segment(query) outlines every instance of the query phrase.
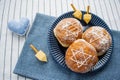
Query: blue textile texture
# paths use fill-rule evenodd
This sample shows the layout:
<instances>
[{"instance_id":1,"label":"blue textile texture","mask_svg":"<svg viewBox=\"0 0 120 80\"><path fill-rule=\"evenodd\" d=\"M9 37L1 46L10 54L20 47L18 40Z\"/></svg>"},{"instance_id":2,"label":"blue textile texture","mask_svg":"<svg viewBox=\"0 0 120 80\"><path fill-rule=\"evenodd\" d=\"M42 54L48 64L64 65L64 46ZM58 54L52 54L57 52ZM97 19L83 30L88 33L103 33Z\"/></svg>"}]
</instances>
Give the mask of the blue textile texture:
<instances>
[{"instance_id":1,"label":"blue textile texture","mask_svg":"<svg viewBox=\"0 0 120 80\"><path fill-rule=\"evenodd\" d=\"M55 20L57 18L49 16L37 13L34 22L26 40L17 63L15 69L14 68L14 73L22 76L28 77L32 79L39 80L120 80L120 32L116 31L112 31L114 40L114 47L112 55L110 59L106 65L101 69L98 71L90 73L84 74L78 74L66 69L62 67L54 60L49 51L48 48L47 40L48 30L51 25ZM40 61L36 59L34 51L28 46L31 44L31 43L37 47L37 49L42 50L45 52L48 58L48 62L47 63L41 62Z\"/></svg>"}]
</instances>

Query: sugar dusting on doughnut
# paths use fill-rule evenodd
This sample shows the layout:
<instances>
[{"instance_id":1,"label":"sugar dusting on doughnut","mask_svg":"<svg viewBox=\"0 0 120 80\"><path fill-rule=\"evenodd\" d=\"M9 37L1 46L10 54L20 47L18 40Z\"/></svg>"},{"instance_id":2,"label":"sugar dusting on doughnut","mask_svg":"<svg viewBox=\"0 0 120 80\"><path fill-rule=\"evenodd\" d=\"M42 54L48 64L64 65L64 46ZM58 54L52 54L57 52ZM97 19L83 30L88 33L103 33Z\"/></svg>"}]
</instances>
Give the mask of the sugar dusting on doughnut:
<instances>
[{"instance_id":1,"label":"sugar dusting on doughnut","mask_svg":"<svg viewBox=\"0 0 120 80\"><path fill-rule=\"evenodd\" d=\"M65 38L63 39L72 41L76 40L76 36L77 38L78 36L81 31L81 29L77 27L73 27L74 25L74 24L81 25L79 21L75 20L75 22L66 21L66 23L62 25L62 30L65 30L65 35L67 35L63 37ZM72 26L72 27L71 27L71 26Z\"/></svg>"},{"instance_id":2,"label":"sugar dusting on doughnut","mask_svg":"<svg viewBox=\"0 0 120 80\"><path fill-rule=\"evenodd\" d=\"M111 40L112 42L110 34L107 32L108 31L103 28L99 26L94 26L89 28L83 33L82 39L83 38L84 39L95 47L98 53L98 57L99 56L103 55L110 46L111 44Z\"/></svg>"},{"instance_id":3,"label":"sugar dusting on doughnut","mask_svg":"<svg viewBox=\"0 0 120 80\"><path fill-rule=\"evenodd\" d=\"M62 29L64 29L70 26L71 24L72 26L72 23L68 21L66 21L66 22L63 26L62 24Z\"/></svg>"},{"instance_id":4,"label":"sugar dusting on doughnut","mask_svg":"<svg viewBox=\"0 0 120 80\"><path fill-rule=\"evenodd\" d=\"M72 71L81 73L85 73L91 70L91 69L98 61L97 53L94 47L86 41L82 39L77 39L79 40L74 41L69 47L66 52L65 59L66 64Z\"/></svg>"},{"instance_id":5,"label":"sugar dusting on doughnut","mask_svg":"<svg viewBox=\"0 0 120 80\"><path fill-rule=\"evenodd\" d=\"M104 37L102 30L101 32L102 28L98 28L100 27L96 28L91 28L93 29L89 32L87 32L89 33L85 35L89 37L90 33L91 34L95 36L91 36L94 38L90 38L89 44L90 43L91 43L103 37Z\"/></svg>"},{"instance_id":6,"label":"sugar dusting on doughnut","mask_svg":"<svg viewBox=\"0 0 120 80\"><path fill-rule=\"evenodd\" d=\"M81 24L80 21L76 20L78 19L72 18L66 18L62 20L61 20L56 26L53 31L54 31L54 34L57 39L59 42L63 47L67 47L71 44L76 40L82 38L82 36L83 30L81 29L83 29Z\"/></svg>"},{"instance_id":7,"label":"sugar dusting on doughnut","mask_svg":"<svg viewBox=\"0 0 120 80\"><path fill-rule=\"evenodd\" d=\"M88 62L89 60L94 58L95 57L84 52L85 51L81 48L77 50L71 49L73 57L72 55L71 60L77 63L77 67L79 68L84 65L89 65ZM76 56L77 55L82 56L82 58L77 59ZM91 64L91 66L92 66L92 65Z\"/></svg>"}]
</instances>

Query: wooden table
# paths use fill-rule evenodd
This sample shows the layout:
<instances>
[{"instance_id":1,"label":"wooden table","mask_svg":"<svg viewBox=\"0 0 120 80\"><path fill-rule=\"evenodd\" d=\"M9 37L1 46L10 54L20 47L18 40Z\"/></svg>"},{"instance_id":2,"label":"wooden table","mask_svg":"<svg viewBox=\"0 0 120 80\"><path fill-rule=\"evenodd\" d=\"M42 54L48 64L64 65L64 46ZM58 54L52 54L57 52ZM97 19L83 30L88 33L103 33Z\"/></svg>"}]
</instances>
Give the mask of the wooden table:
<instances>
[{"instance_id":1,"label":"wooden table","mask_svg":"<svg viewBox=\"0 0 120 80\"><path fill-rule=\"evenodd\" d=\"M30 20L30 26L31 26L35 16L37 12L40 13L57 17L64 13L68 11L71 11L72 9L70 5L72 2L78 9L82 10L86 10L86 6L89 5L90 5L91 8L90 11L91 12L97 15L101 18L108 24L111 29L120 31L120 10L119 12L120 6L120 0L0 0L0 80L29 80L28 78L22 77L15 74L13 74L13 71L19 56L25 41L27 36L21 37L14 34L10 31L8 30L7 26L7 22L14 19L18 20L19 19L22 17L28 17Z\"/></svg>"}]
</instances>

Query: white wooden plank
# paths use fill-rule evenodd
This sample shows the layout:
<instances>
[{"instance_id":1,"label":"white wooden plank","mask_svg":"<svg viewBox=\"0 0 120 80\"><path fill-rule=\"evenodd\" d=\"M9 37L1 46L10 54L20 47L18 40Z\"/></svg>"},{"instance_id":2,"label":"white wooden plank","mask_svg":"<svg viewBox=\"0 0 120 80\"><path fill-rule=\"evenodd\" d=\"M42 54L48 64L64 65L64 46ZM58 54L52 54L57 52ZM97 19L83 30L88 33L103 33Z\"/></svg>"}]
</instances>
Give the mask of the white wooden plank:
<instances>
[{"instance_id":1,"label":"white wooden plank","mask_svg":"<svg viewBox=\"0 0 120 80\"><path fill-rule=\"evenodd\" d=\"M33 2L32 1L33 5L33 12L32 10L33 19L33 21L35 17L37 12L38 12L38 0L32 0Z\"/></svg>"},{"instance_id":2,"label":"white wooden plank","mask_svg":"<svg viewBox=\"0 0 120 80\"><path fill-rule=\"evenodd\" d=\"M113 16L115 25L117 30L118 30L120 21L119 18L120 18L117 12L117 9L115 5L115 1L114 0L110 0L109 2L109 4L110 2L111 12Z\"/></svg>"},{"instance_id":3,"label":"white wooden plank","mask_svg":"<svg viewBox=\"0 0 120 80\"><path fill-rule=\"evenodd\" d=\"M26 16L27 14L27 1L29 0L21 0L21 5L20 16L19 15L20 18L24 17L28 17Z\"/></svg>"},{"instance_id":4,"label":"white wooden plank","mask_svg":"<svg viewBox=\"0 0 120 80\"><path fill-rule=\"evenodd\" d=\"M10 73L11 75L10 70L11 72L10 67L10 60L11 56L10 58L11 53L7 50L11 45L7 46L9 43L7 43L8 41L7 34L8 36L7 32L8 28L7 29L7 25L9 14L9 10L10 0L6 0L5 8L4 12L5 10L5 12L4 16L5 14L4 18L4 22L3 20L4 24L3 26L4 26L2 29L3 33L4 31L5 37L5 41L4 39L5 42L3 46L5 46L4 51L4 57L5 55L4 59L5 57L4 61L5 59L4 64L4 70L3 68L4 72L3 80L9 80L10 78Z\"/></svg>"},{"instance_id":5,"label":"white wooden plank","mask_svg":"<svg viewBox=\"0 0 120 80\"><path fill-rule=\"evenodd\" d=\"M102 1L104 6L106 7L103 9L105 13L106 11L107 14L104 13L106 18L107 15L108 22L107 22L110 28L113 29L112 23L110 19L110 16L108 11L110 10L108 8L107 10L107 6L105 2L106 1Z\"/></svg>"},{"instance_id":6,"label":"white wooden plank","mask_svg":"<svg viewBox=\"0 0 120 80\"><path fill-rule=\"evenodd\" d=\"M67 5L66 0L62 0L62 13L66 13L67 12L67 8L66 3Z\"/></svg>"},{"instance_id":7,"label":"white wooden plank","mask_svg":"<svg viewBox=\"0 0 120 80\"><path fill-rule=\"evenodd\" d=\"M88 0L86 4L85 3L86 0L73 0L73 3L77 9L84 11L86 10L86 5L88 5Z\"/></svg>"},{"instance_id":8,"label":"white wooden plank","mask_svg":"<svg viewBox=\"0 0 120 80\"><path fill-rule=\"evenodd\" d=\"M117 9L118 16L120 19L120 10L119 12L120 5L119 0L114 0L116 11Z\"/></svg>"},{"instance_id":9,"label":"white wooden plank","mask_svg":"<svg viewBox=\"0 0 120 80\"><path fill-rule=\"evenodd\" d=\"M67 11L68 13L68 0L64 0L66 1Z\"/></svg>"},{"instance_id":10,"label":"white wooden plank","mask_svg":"<svg viewBox=\"0 0 120 80\"><path fill-rule=\"evenodd\" d=\"M27 9L27 16L30 20L31 24L32 22L32 8L33 4L32 6L32 0L28 0Z\"/></svg>"},{"instance_id":11,"label":"white wooden plank","mask_svg":"<svg viewBox=\"0 0 120 80\"><path fill-rule=\"evenodd\" d=\"M96 14L96 8L94 4L94 1L88 0L88 4L90 5L90 12L94 14Z\"/></svg>"},{"instance_id":12,"label":"white wooden plank","mask_svg":"<svg viewBox=\"0 0 120 80\"><path fill-rule=\"evenodd\" d=\"M50 4L51 2L51 15L53 16L57 16L56 13L55 0L51 0Z\"/></svg>"},{"instance_id":13,"label":"white wooden plank","mask_svg":"<svg viewBox=\"0 0 120 80\"><path fill-rule=\"evenodd\" d=\"M11 54L12 58L11 62L12 60L12 66L11 64L12 68L11 66L11 71L12 75L11 73L11 79L15 80L16 79L17 80L19 77L15 74L13 74L13 71L17 62L19 54L19 49L18 36L16 34L12 33L12 48L11 46L12 50L11 48L12 52L12 56ZM15 1L14 6L14 8L10 9L14 12L13 15L13 19L18 20L19 20L20 9L22 8L20 8L21 0L15 0L14 3ZM11 3L11 5L12 5L12 4Z\"/></svg>"},{"instance_id":14,"label":"white wooden plank","mask_svg":"<svg viewBox=\"0 0 120 80\"><path fill-rule=\"evenodd\" d=\"M27 17L27 10L28 4L28 0L26 0L26 8L25 17ZM38 2L38 4L39 4L39 3Z\"/></svg>"},{"instance_id":15,"label":"white wooden plank","mask_svg":"<svg viewBox=\"0 0 120 80\"><path fill-rule=\"evenodd\" d=\"M4 4L5 0L1 0L0 5L0 11L1 9L0 14L0 32L1 34L1 29L2 25L1 27L2 23L2 19L3 15L2 17L4 10L4 6L5 2ZM0 36L1 36L1 35L0 34Z\"/></svg>"},{"instance_id":16,"label":"white wooden plank","mask_svg":"<svg viewBox=\"0 0 120 80\"><path fill-rule=\"evenodd\" d=\"M73 0L73 4L77 10L78 8L79 10L79 6L77 0ZM71 9L71 6L70 7ZM72 10L73 10L73 9L72 8Z\"/></svg>"},{"instance_id":17,"label":"white wooden plank","mask_svg":"<svg viewBox=\"0 0 120 80\"><path fill-rule=\"evenodd\" d=\"M2 20L3 8L4 4L4 0L0 1L0 11L1 9L0 14L0 46L1 44L1 35L2 37L1 32L2 31L1 28ZM1 50L0 51L0 65L1 63L0 68L0 80L4 79L3 78L3 62L4 58L3 60L3 54ZM1 45L0 47L1 49Z\"/></svg>"},{"instance_id":18,"label":"white wooden plank","mask_svg":"<svg viewBox=\"0 0 120 80\"><path fill-rule=\"evenodd\" d=\"M119 7L120 9L120 4L119 0L114 0L117 12L119 20L120 18L120 14ZM119 32L120 31L120 27L118 27ZM118 22L117 22L118 24L120 23Z\"/></svg>"},{"instance_id":19,"label":"white wooden plank","mask_svg":"<svg viewBox=\"0 0 120 80\"><path fill-rule=\"evenodd\" d=\"M78 1L77 5L78 3L78 8L83 11L85 10L85 6L84 5L83 0L76 0Z\"/></svg>"},{"instance_id":20,"label":"white wooden plank","mask_svg":"<svg viewBox=\"0 0 120 80\"><path fill-rule=\"evenodd\" d=\"M62 0L60 0L61 12L62 15L63 13L63 5Z\"/></svg>"},{"instance_id":21,"label":"white wooden plank","mask_svg":"<svg viewBox=\"0 0 120 80\"><path fill-rule=\"evenodd\" d=\"M39 6L38 4L39 9L39 13L45 14L44 13L44 6L45 8L44 4L44 0L38 0ZM51 9L50 6L49 8ZM51 3L50 2L50 4L51 4Z\"/></svg>"},{"instance_id":22,"label":"white wooden plank","mask_svg":"<svg viewBox=\"0 0 120 80\"><path fill-rule=\"evenodd\" d=\"M73 10L71 6L71 4L74 2L71 0L66 0L67 2L67 7L68 9L66 10L71 11ZM75 0L75 1L76 1L77 0ZM59 6L59 5L58 4L58 6Z\"/></svg>"},{"instance_id":23,"label":"white wooden plank","mask_svg":"<svg viewBox=\"0 0 120 80\"><path fill-rule=\"evenodd\" d=\"M56 15L57 17L61 15L62 11L61 6L61 0L56 0Z\"/></svg>"},{"instance_id":24,"label":"white wooden plank","mask_svg":"<svg viewBox=\"0 0 120 80\"><path fill-rule=\"evenodd\" d=\"M26 15L27 17L30 21L30 27L27 34L25 35L27 36L32 25L32 17L33 19L32 12L33 8L31 7L33 7L32 2L32 0L27 0L27 4L26 2L27 6L25 7L27 7L26 11Z\"/></svg>"},{"instance_id":25,"label":"white wooden plank","mask_svg":"<svg viewBox=\"0 0 120 80\"><path fill-rule=\"evenodd\" d=\"M95 1L95 4L96 4L97 15L102 18L101 19L103 19L106 22L107 22L108 26L110 27L110 29L113 29L110 22L110 19L108 17L110 16L108 15L108 17L107 16L104 16L105 13L106 13L105 7L106 8L106 4L104 3L105 5L103 5L103 3L101 1ZM109 13L107 13L107 14L109 14ZM104 7L104 10L103 7ZM107 11L108 12L108 11ZM107 17L107 18L106 17ZM108 21L109 20L109 21Z\"/></svg>"},{"instance_id":26,"label":"white wooden plank","mask_svg":"<svg viewBox=\"0 0 120 80\"><path fill-rule=\"evenodd\" d=\"M50 8L50 0L45 0L44 4L45 8L45 13L46 15L50 15L50 10L52 10L48 8Z\"/></svg>"},{"instance_id":27,"label":"white wooden plank","mask_svg":"<svg viewBox=\"0 0 120 80\"><path fill-rule=\"evenodd\" d=\"M105 2L106 9L108 13L111 25L112 29L116 29L114 20L111 9L110 4L108 1L104 0L104 4Z\"/></svg>"},{"instance_id":28,"label":"white wooden plank","mask_svg":"<svg viewBox=\"0 0 120 80\"><path fill-rule=\"evenodd\" d=\"M84 8L85 12L87 10L87 6L91 4L88 3L88 0L83 0L85 10ZM91 8L90 9L91 11Z\"/></svg>"},{"instance_id":29,"label":"white wooden plank","mask_svg":"<svg viewBox=\"0 0 120 80\"><path fill-rule=\"evenodd\" d=\"M52 11L51 6L51 0L49 0L49 13L51 17L51 9Z\"/></svg>"},{"instance_id":30,"label":"white wooden plank","mask_svg":"<svg viewBox=\"0 0 120 80\"><path fill-rule=\"evenodd\" d=\"M1 10L0 13L0 41L1 39L1 34L2 30L3 18L5 5L6 0L2 0L1 2L1 6L0 10ZM2 8L3 9L1 9L1 8Z\"/></svg>"},{"instance_id":31,"label":"white wooden plank","mask_svg":"<svg viewBox=\"0 0 120 80\"><path fill-rule=\"evenodd\" d=\"M108 10L107 12L105 4L103 0L100 1L102 12L103 12L104 20L111 29L112 29L112 24L111 26L110 19L108 14Z\"/></svg>"},{"instance_id":32,"label":"white wooden plank","mask_svg":"<svg viewBox=\"0 0 120 80\"><path fill-rule=\"evenodd\" d=\"M9 67L10 67L10 73L8 72L8 74L10 74L10 79L7 79L7 80L11 80L12 70L11 69L12 69L12 55L11 54L12 54L12 50L11 49L12 49L12 35L11 32L7 29L7 33L6 34L7 34L7 39L6 39L7 41L6 41L6 54L8 55L6 56L7 58L6 58L6 67L5 68L6 70L9 70ZM8 17L8 22L10 20L13 19L13 14L14 14L14 5L15 5L15 1L11 1L11 3L10 3L10 7L9 7L9 17ZM17 78L15 78L17 80ZM12 3L12 5L11 4ZM9 61L7 62L7 61ZM7 21L6 21L7 22ZM6 80L6 79L5 80Z\"/></svg>"},{"instance_id":33,"label":"white wooden plank","mask_svg":"<svg viewBox=\"0 0 120 80\"><path fill-rule=\"evenodd\" d=\"M98 0L95 0L97 1L93 1L95 2L95 6L97 11L97 15L102 19L103 19L102 12L100 8L100 5Z\"/></svg>"},{"instance_id":34,"label":"white wooden plank","mask_svg":"<svg viewBox=\"0 0 120 80\"><path fill-rule=\"evenodd\" d=\"M107 21L107 18L105 18L103 9L102 9L104 5L101 4L101 1L98 1L101 14L102 17L105 22Z\"/></svg>"},{"instance_id":35,"label":"white wooden plank","mask_svg":"<svg viewBox=\"0 0 120 80\"><path fill-rule=\"evenodd\" d=\"M5 69L4 66L5 66L5 63L4 62L5 62L5 57L4 56L6 55L4 54L4 49L5 49L4 43L3 43L4 41L3 41L6 38L2 36L5 36L5 34L3 35L3 33L2 33L3 31L2 32L3 24L4 22L3 22L3 19L4 19L4 14L5 12L4 12L4 8L5 8L5 2L7 2L4 0L1 1L1 5L0 6L2 7L0 9L1 9L1 12L0 12L0 45L3 45L3 46L0 46L0 48L1 50L0 50L0 63L1 65L0 65L0 80L3 80L4 79L4 75L6 75L4 74L4 70ZM1 9L2 8L2 9Z\"/></svg>"},{"instance_id":36,"label":"white wooden plank","mask_svg":"<svg viewBox=\"0 0 120 80\"><path fill-rule=\"evenodd\" d=\"M5 49L8 50L10 55L10 80L12 79L12 73L13 75L12 68L12 47L13 43L12 45L13 41L13 36L11 31L7 30L7 47L9 47ZM14 1L16 0L11 0L9 12L9 16L8 21L9 21L13 19L14 11L14 7L16 2ZM15 75L14 79L18 80L17 79L17 75Z\"/></svg>"}]
</instances>

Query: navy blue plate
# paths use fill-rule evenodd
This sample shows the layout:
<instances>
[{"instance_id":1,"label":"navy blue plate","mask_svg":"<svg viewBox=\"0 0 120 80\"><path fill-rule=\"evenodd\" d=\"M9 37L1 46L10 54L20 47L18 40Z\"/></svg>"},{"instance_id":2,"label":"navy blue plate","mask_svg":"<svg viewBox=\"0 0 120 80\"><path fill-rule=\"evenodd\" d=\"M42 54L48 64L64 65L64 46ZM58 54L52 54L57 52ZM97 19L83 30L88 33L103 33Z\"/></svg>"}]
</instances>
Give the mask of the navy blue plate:
<instances>
[{"instance_id":1,"label":"navy blue plate","mask_svg":"<svg viewBox=\"0 0 120 80\"><path fill-rule=\"evenodd\" d=\"M51 27L50 27L48 35L48 42L50 54L51 54L57 63L58 63L65 68L67 68L66 64L65 63L65 52L67 48L62 47L57 40L54 35L53 30L58 23L60 21L65 18L69 18L73 17L73 11L66 13L57 18ZM86 29L87 28L91 26L100 26L106 29L110 34L112 38L112 44L110 48L106 51L106 54L100 57L99 56L99 60L97 64L92 68L90 72L92 72L98 70L104 66L108 61L109 60L112 53L113 45L113 40L112 33L108 26L102 19L95 15L91 13L92 14L92 18L88 25L86 24L85 23L83 20L78 20L82 23L83 27L84 25ZM84 13L86 12L82 11L83 14L86 14Z\"/></svg>"}]
</instances>

